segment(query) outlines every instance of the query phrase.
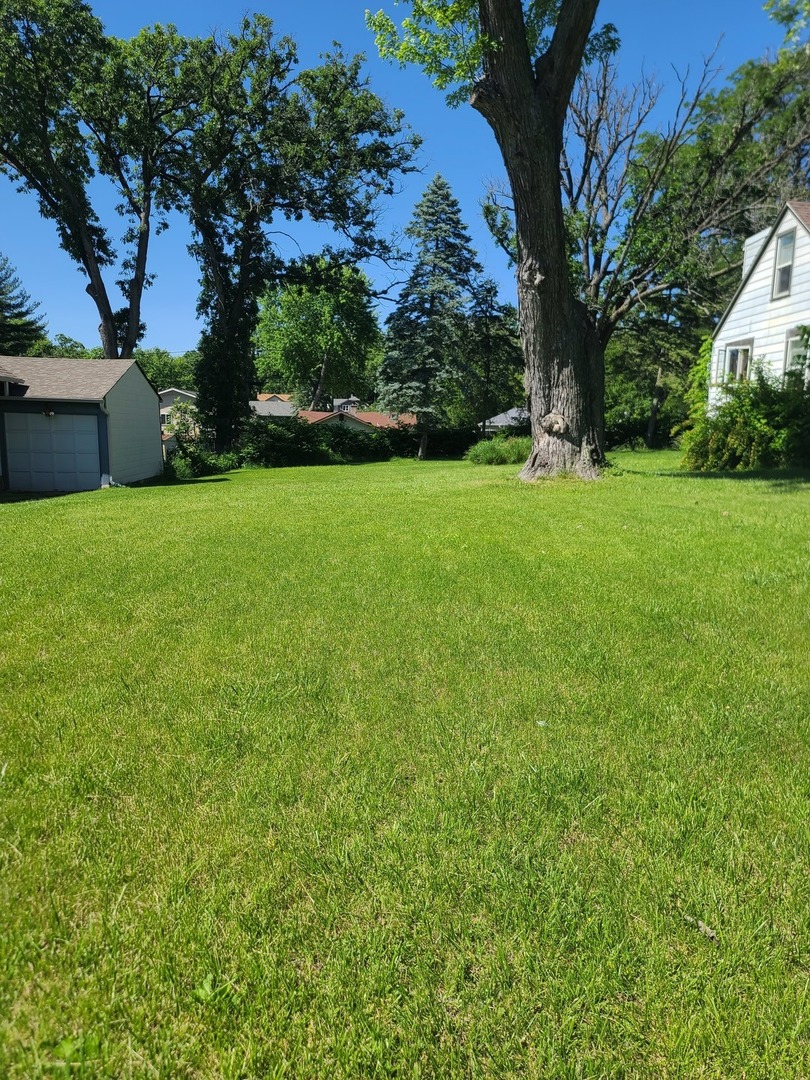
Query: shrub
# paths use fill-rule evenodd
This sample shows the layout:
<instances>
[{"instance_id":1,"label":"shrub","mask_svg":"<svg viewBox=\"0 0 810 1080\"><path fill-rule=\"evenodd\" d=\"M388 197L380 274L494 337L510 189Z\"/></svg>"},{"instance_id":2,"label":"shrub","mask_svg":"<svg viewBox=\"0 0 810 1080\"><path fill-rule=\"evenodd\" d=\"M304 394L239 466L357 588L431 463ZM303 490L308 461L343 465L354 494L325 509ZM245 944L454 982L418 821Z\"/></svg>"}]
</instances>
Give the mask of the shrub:
<instances>
[{"instance_id":1,"label":"shrub","mask_svg":"<svg viewBox=\"0 0 810 1080\"><path fill-rule=\"evenodd\" d=\"M476 464L498 465L505 464L523 464L528 458L531 452L532 440L530 436L496 436L496 437L479 441L466 452L465 459Z\"/></svg>"},{"instance_id":2,"label":"shrub","mask_svg":"<svg viewBox=\"0 0 810 1080\"><path fill-rule=\"evenodd\" d=\"M810 464L810 389L802 373L797 371L788 372L784 377L769 377L759 370L750 381L724 386L724 400L714 412L705 411L694 419L694 426L683 437L683 467L697 471L773 468Z\"/></svg>"},{"instance_id":3,"label":"shrub","mask_svg":"<svg viewBox=\"0 0 810 1080\"><path fill-rule=\"evenodd\" d=\"M217 454L204 448L197 444L188 444L171 452L164 468L164 475L178 479L194 479L229 471L239 468L242 464L240 454L235 451Z\"/></svg>"},{"instance_id":4,"label":"shrub","mask_svg":"<svg viewBox=\"0 0 810 1080\"><path fill-rule=\"evenodd\" d=\"M281 467L330 463L330 457L325 447L321 432L318 427L296 417L282 417L270 419L254 416L246 420L242 429L239 445L242 460L245 464L269 467Z\"/></svg>"}]
</instances>

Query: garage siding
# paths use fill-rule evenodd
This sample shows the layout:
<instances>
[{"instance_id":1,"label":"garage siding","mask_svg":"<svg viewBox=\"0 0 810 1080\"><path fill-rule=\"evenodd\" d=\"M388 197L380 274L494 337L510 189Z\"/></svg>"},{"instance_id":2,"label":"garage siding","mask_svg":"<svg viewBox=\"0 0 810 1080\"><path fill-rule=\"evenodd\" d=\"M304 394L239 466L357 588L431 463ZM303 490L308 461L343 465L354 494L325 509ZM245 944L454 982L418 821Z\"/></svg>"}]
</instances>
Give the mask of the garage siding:
<instances>
[{"instance_id":1,"label":"garage siding","mask_svg":"<svg viewBox=\"0 0 810 1080\"><path fill-rule=\"evenodd\" d=\"M163 468L158 396L138 367L133 364L107 394L106 405L109 415L108 428L110 477L114 483L125 484L158 475Z\"/></svg>"}]
</instances>

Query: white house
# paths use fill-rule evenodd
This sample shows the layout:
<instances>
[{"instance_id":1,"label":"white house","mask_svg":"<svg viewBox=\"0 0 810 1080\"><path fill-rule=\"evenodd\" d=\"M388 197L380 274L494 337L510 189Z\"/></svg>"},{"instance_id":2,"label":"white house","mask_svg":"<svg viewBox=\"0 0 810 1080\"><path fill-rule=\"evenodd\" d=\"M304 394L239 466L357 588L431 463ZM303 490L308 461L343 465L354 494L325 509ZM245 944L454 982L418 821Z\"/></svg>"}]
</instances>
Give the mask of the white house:
<instances>
[{"instance_id":1,"label":"white house","mask_svg":"<svg viewBox=\"0 0 810 1080\"><path fill-rule=\"evenodd\" d=\"M85 360L2 356L0 360L0 486L12 491L52 492L93 490L113 483L126 484L153 477L163 471L157 394L135 360Z\"/></svg>"},{"instance_id":2,"label":"white house","mask_svg":"<svg viewBox=\"0 0 810 1080\"><path fill-rule=\"evenodd\" d=\"M742 282L714 332L710 384L710 404L719 402L721 384L748 378L755 364L761 364L766 373L779 376L792 367L806 367L807 351L801 336L801 327L810 325L810 202L791 201L784 206L773 226L749 238L745 243Z\"/></svg>"},{"instance_id":3,"label":"white house","mask_svg":"<svg viewBox=\"0 0 810 1080\"><path fill-rule=\"evenodd\" d=\"M161 429L171 424L172 420L171 411L173 405L179 401L185 404L196 405L197 393L183 389L173 388L168 388L163 390L158 390L159 401Z\"/></svg>"}]
</instances>

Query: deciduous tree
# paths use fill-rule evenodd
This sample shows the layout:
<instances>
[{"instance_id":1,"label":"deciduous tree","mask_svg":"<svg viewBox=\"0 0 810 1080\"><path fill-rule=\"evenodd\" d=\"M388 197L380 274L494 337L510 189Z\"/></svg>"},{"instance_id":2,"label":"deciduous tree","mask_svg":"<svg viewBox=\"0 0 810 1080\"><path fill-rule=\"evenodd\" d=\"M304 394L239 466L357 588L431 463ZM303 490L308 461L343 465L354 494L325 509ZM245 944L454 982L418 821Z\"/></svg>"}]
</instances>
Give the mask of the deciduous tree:
<instances>
[{"instance_id":1,"label":"deciduous tree","mask_svg":"<svg viewBox=\"0 0 810 1080\"><path fill-rule=\"evenodd\" d=\"M174 77L181 41L171 29L162 32L161 48L154 48L156 35L142 35L128 43L107 36L88 5L80 0L0 0L0 170L37 198L42 215L55 222L60 244L86 278L86 290L97 308L102 349L106 357L130 357L142 332L141 311L143 292L148 283L147 258L151 231L165 223L161 183L167 153L174 150L172 123L185 96L185 85ZM121 262L116 242L94 206L93 182L101 175L109 181L119 199L118 215L125 224ZM123 307L117 306L108 276L118 266Z\"/></svg>"},{"instance_id":2,"label":"deciduous tree","mask_svg":"<svg viewBox=\"0 0 810 1080\"><path fill-rule=\"evenodd\" d=\"M560 188L560 160L566 111L592 30L599 0L565 0L525 3L520 0L431 0L415 0L400 32L383 12L369 18L382 54L406 62L419 62L439 87L466 86L471 105L487 120L498 143L506 167L515 214L518 291L522 343L526 366L526 384L533 424L533 451L521 475L527 479L569 470L585 477L597 477L603 460L604 358L588 312L569 282L566 235ZM610 31L596 40L597 45L611 47Z\"/></svg>"},{"instance_id":3,"label":"deciduous tree","mask_svg":"<svg viewBox=\"0 0 810 1080\"><path fill-rule=\"evenodd\" d=\"M279 390L293 393L300 407L315 409L330 405L335 396L370 395L383 337L373 307L369 280L353 266L331 266L322 258L302 270L297 281L290 281L271 290L262 298L256 336L256 364L260 385L266 390Z\"/></svg>"}]
</instances>

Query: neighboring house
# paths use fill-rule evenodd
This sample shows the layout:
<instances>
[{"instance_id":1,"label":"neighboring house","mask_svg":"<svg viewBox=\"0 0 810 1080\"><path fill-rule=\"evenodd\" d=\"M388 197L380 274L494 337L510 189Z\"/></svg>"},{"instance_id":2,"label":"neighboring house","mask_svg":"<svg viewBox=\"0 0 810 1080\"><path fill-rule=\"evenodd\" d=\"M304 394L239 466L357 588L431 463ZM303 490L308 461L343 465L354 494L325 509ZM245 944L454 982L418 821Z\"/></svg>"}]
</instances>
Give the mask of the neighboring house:
<instances>
[{"instance_id":1,"label":"neighboring house","mask_svg":"<svg viewBox=\"0 0 810 1080\"><path fill-rule=\"evenodd\" d=\"M81 360L54 358L0 357L0 485L11 491L55 492L91 490L115 484L127 484L152 477L163 471L158 395L135 360Z\"/></svg>"},{"instance_id":2,"label":"neighboring house","mask_svg":"<svg viewBox=\"0 0 810 1080\"><path fill-rule=\"evenodd\" d=\"M516 407L490 418L485 421L485 432L504 430L516 425L530 422L530 416L527 410L522 407Z\"/></svg>"},{"instance_id":3,"label":"neighboring house","mask_svg":"<svg viewBox=\"0 0 810 1080\"><path fill-rule=\"evenodd\" d=\"M292 402L293 398L293 394L263 393L257 394L257 400L260 402L272 401L281 402Z\"/></svg>"},{"instance_id":4,"label":"neighboring house","mask_svg":"<svg viewBox=\"0 0 810 1080\"><path fill-rule=\"evenodd\" d=\"M353 395L346 398L335 398L333 401L333 410L336 412L356 412L361 408L362 404L361 400Z\"/></svg>"},{"instance_id":5,"label":"neighboring house","mask_svg":"<svg viewBox=\"0 0 810 1080\"><path fill-rule=\"evenodd\" d=\"M172 407L178 403L196 405L197 394L191 391L175 388L167 388L158 392L160 407L160 416L162 451L164 457L177 446L177 441L173 432L167 429L172 425Z\"/></svg>"},{"instance_id":6,"label":"neighboring house","mask_svg":"<svg viewBox=\"0 0 810 1080\"><path fill-rule=\"evenodd\" d=\"M160 420L162 429L171 424L171 412L173 405L179 402L187 404L196 405L197 393L183 389L173 388L163 389L158 391L160 410Z\"/></svg>"},{"instance_id":7,"label":"neighboring house","mask_svg":"<svg viewBox=\"0 0 810 1080\"><path fill-rule=\"evenodd\" d=\"M416 424L416 417L410 414L402 414L395 416L375 411L354 411L348 410L328 412L309 410L299 410L297 414L299 418L303 419L312 424L344 424L352 429L370 431L376 428L396 428L402 426L411 426Z\"/></svg>"},{"instance_id":8,"label":"neighboring house","mask_svg":"<svg viewBox=\"0 0 810 1080\"><path fill-rule=\"evenodd\" d=\"M745 241L742 282L714 332L709 395L710 404L716 404L720 399L722 384L748 378L755 364L761 364L766 373L779 376L791 368L807 368L807 351L801 336L801 326L810 325L810 202L792 201L784 206L773 226L749 238Z\"/></svg>"}]
</instances>

